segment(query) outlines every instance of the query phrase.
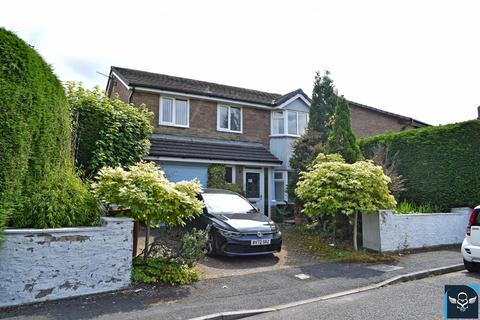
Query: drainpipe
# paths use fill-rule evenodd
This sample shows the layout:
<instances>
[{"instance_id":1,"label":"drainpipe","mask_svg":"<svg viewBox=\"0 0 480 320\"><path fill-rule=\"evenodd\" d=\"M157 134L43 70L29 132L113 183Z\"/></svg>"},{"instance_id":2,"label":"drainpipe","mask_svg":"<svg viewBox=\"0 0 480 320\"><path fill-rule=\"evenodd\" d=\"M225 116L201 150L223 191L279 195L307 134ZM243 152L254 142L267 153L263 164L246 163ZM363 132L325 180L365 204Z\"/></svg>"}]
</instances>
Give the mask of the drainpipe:
<instances>
[{"instance_id":1,"label":"drainpipe","mask_svg":"<svg viewBox=\"0 0 480 320\"><path fill-rule=\"evenodd\" d=\"M131 103L132 97L135 91L135 87L133 86L132 85L132 90L128 98L128 103Z\"/></svg>"}]
</instances>

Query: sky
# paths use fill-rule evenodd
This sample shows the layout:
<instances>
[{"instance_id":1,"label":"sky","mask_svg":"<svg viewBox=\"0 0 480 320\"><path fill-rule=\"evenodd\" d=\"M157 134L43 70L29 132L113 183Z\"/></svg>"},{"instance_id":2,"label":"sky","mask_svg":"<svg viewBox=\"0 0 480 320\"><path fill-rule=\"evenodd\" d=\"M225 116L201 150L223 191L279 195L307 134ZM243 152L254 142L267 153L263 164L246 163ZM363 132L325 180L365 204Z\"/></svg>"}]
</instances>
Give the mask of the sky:
<instances>
[{"instance_id":1,"label":"sky","mask_svg":"<svg viewBox=\"0 0 480 320\"><path fill-rule=\"evenodd\" d=\"M310 1L230 0L106 1L32 1L16 0L3 3L0 12L0 25L12 31L38 50L62 81L82 81L88 88L97 85L105 89L107 78L99 73L108 74L112 65L243 87L282 94L301 88L311 96L315 71L329 70L338 92L353 101L410 117L434 125L476 119L480 95L480 0L388 1L354 0Z\"/></svg>"}]
</instances>

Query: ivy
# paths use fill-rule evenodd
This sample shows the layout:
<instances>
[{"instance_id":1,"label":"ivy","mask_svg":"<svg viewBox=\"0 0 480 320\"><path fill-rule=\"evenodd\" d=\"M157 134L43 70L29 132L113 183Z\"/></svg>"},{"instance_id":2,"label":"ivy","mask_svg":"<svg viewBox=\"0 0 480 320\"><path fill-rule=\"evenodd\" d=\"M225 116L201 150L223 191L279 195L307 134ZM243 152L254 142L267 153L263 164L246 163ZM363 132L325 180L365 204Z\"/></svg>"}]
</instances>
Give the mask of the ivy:
<instances>
[{"instance_id":1,"label":"ivy","mask_svg":"<svg viewBox=\"0 0 480 320\"><path fill-rule=\"evenodd\" d=\"M244 191L240 185L233 183L227 183L225 180L225 176L226 172L225 169L225 165L221 164L211 164L208 168L208 179L207 186L208 188L228 190L244 195Z\"/></svg>"}]
</instances>

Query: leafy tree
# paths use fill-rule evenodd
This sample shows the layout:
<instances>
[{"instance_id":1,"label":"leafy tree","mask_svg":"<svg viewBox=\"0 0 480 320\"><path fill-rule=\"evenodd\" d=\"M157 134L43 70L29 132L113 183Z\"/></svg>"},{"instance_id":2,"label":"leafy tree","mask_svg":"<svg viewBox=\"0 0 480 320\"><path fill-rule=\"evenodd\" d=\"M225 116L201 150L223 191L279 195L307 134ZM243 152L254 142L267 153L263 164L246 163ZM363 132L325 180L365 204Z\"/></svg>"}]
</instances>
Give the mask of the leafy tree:
<instances>
[{"instance_id":1,"label":"leafy tree","mask_svg":"<svg viewBox=\"0 0 480 320\"><path fill-rule=\"evenodd\" d=\"M170 226L185 225L185 222L202 212L203 204L196 196L202 191L198 180L173 183L166 179L162 170L152 162L139 162L125 170L120 166L114 168L106 167L100 170L95 182L92 186L95 195L105 203L118 205L123 208L129 208L132 217L145 223L147 229L145 241L144 259L146 263L149 253L149 245L150 227L160 221Z\"/></svg>"},{"instance_id":2,"label":"leafy tree","mask_svg":"<svg viewBox=\"0 0 480 320\"><path fill-rule=\"evenodd\" d=\"M66 87L68 100L73 120L73 151L76 164L84 172L87 177L95 175L103 166L116 166L120 165L126 167L134 164L141 160L148 152L150 147L149 138L153 129L151 121L153 115L143 104L137 107L123 102L117 97L110 99L97 87L92 90L87 90L79 83L69 82Z\"/></svg>"},{"instance_id":3,"label":"leafy tree","mask_svg":"<svg viewBox=\"0 0 480 320\"><path fill-rule=\"evenodd\" d=\"M353 246L357 251L357 229L358 213L372 213L380 209L387 209L394 208L396 204L394 197L390 194L388 187L390 180L383 172L381 167L375 165L370 161L361 161L351 164L346 163L340 155L336 154L328 155L320 154L306 172L302 172L296 192L300 199L305 202L304 213L313 218L318 218L324 216L334 216L338 211L346 215L353 216Z\"/></svg>"},{"instance_id":4,"label":"leafy tree","mask_svg":"<svg viewBox=\"0 0 480 320\"><path fill-rule=\"evenodd\" d=\"M323 76L317 71L315 76L313 92L312 93L312 99L309 112L309 118L308 129L311 131L315 131L319 133L320 142L324 144L327 142L330 123L330 119L334 111L337 97L337 93L332 80L330 77L330 72L326 70Z\"/></svg>"},{"instance_id":5,"label":"leafy tree","mask_svg":"<svg viewBox=\"0 0 480 320\"><path fill-rule=\"evenodd\" d=\"M7 225L18 228L33 227L39 228L90 225L98 223L99 210L93 197L75 172L71 152L71 119L63 86L50 67L34 49L14 34L0 27L0 227Z\"/></svg>"},{"instance_id":6,"label":"leafy tree","mask_svg":"<svg viewBox=\"0 0 480 320\"><path fill-rule=\"evenodd\" d=\"M356 161L360 154L360 150L353 132L351 122L351 115L347 100L343 96L338 98L334 114L332 118L332 126L328 138L328 149L329 153L339 153L347 162L352 163Z\"/></svg>"}]
</instances>

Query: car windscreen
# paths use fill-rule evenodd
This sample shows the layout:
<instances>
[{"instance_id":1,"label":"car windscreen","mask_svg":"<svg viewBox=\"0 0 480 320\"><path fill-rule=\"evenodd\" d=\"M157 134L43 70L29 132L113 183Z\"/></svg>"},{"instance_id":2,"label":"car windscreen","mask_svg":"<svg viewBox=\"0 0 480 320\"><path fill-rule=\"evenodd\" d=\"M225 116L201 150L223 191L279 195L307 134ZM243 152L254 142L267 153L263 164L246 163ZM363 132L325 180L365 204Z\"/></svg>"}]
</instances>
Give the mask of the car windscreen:
<instances>
[{"instance_id":1,"label":"car windscreen","mask_svg":"<svg viewBox=\"0 0 480 320\"><path fill-rule=\"evenodd\" d=\"M246 200L238 195L232 194L210 193L206 193L201 195L202 196L207 209L208 213L213 214L229 214L248 213L252 213L256 212L255 208Z\"/></svg>"}]
</instances>

